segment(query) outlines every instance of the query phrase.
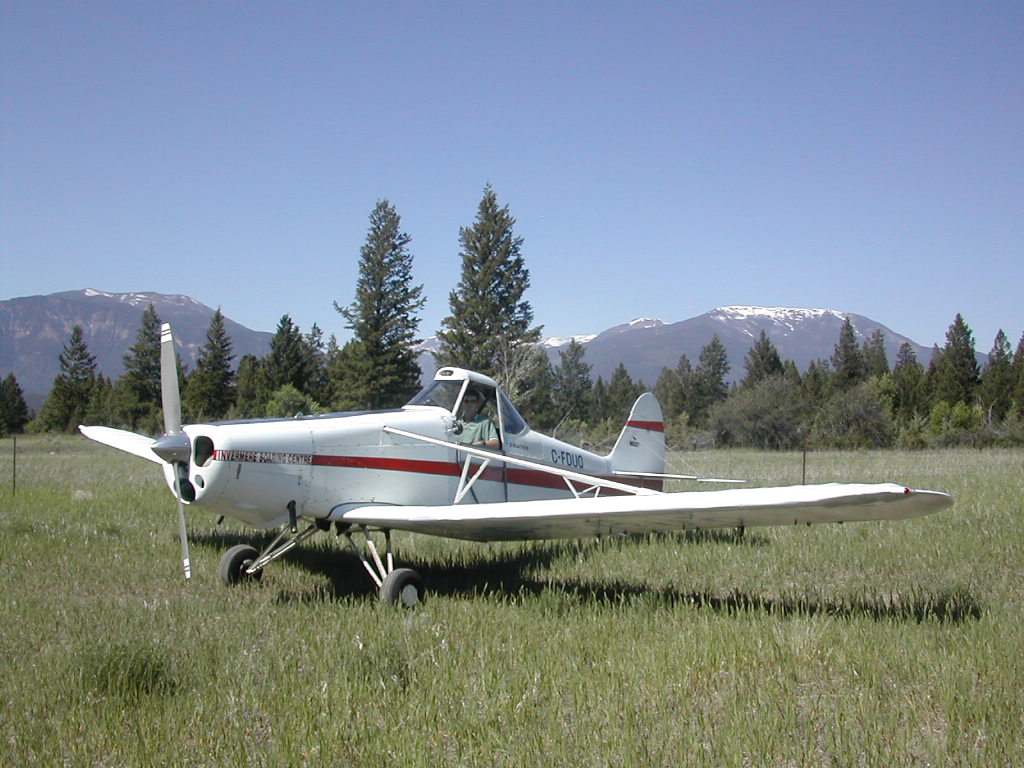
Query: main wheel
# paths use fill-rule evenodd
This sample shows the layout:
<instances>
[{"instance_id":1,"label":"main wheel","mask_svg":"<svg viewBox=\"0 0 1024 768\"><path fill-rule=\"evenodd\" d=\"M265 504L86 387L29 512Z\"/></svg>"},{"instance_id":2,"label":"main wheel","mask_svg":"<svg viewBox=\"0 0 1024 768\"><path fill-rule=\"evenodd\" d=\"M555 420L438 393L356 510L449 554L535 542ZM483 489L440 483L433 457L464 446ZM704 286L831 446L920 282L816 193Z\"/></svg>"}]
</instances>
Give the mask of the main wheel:
<instances>
[{"instance_id":1,"label":"main wheel","mask_svg":"<svg viewBox=\"0 0 1024 768\"><path fill-rule=\"evenodd\" d=\"M406 608L411 608L425 601L425 591L422 578L416 571L406 568L399 568L391 572L384 580L380 588L380 601L390 604L398 604Z\"/></svg>"},{"instance_id":2,"label":"main wheel","mask_svg":"<svg viewBox=\"0 0 1024 768\"><path fill-rule=\"evenodd\" d=\"M258 581L262 576L262 571L258 571L254 574L246 574L246 570L257 558L259 554L255 548L247 545L236 545L225 552L220 561L219 571L221 580L227 585L231 586L246 581Z\"/></svg>"}]
</instances>

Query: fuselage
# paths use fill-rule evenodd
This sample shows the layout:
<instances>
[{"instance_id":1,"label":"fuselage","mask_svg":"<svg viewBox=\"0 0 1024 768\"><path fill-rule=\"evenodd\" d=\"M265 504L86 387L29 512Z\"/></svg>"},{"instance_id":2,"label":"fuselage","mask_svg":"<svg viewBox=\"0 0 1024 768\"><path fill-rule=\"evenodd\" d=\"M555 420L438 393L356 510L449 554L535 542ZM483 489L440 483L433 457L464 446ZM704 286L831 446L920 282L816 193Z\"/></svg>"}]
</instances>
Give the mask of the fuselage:
<instances>
[{"instance_id":1,"label":"fuselage","mask_svg":"<svg viewBox=\"0 0 1024 768\"><path fill-rule=\"evenodd\" d=\"M371 504L396 505L452 505L464 468L466 454L459 450L456 419L449 410L436 406L413 405L394 411L341 414L253 422L192 425L183 427L194 448L188 476L195 493L190 503L236 518L259 529L281 524L288 519L288 504L294 502L297 515L325 519L337 518L349 508ZM539 464L599 476L611 476L610 460L524 427L520 434L503 434L503 446L461 503L480 503L566 497L571 493L562 477L539 470L507 465L500 460L503 454L528 459ZM448 443L444 446L392 434L386 426ZM475 472L481 461L473 460L469 472Z\"/></svg>"}]
</instances>

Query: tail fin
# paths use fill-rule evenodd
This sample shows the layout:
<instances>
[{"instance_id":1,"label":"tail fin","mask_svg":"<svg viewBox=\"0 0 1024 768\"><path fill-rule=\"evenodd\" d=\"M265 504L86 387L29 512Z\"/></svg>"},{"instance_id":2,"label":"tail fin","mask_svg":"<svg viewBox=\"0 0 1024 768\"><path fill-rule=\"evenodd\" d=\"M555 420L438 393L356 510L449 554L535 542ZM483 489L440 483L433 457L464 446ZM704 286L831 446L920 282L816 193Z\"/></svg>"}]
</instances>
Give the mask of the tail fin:
<instances>
[{"instance_id":1,"label":"tail fin","mask_svg":"<svg viewBox=\"0 0 1024 768\"><path fill-rule=\"evenodd\" d=\"M665 466L665 442L663 414L657 399L652 393L645 393L638 398L632 409L628 419L609 457L613 471L631 473L663 473Z\"/></svg>"}]
</instances>

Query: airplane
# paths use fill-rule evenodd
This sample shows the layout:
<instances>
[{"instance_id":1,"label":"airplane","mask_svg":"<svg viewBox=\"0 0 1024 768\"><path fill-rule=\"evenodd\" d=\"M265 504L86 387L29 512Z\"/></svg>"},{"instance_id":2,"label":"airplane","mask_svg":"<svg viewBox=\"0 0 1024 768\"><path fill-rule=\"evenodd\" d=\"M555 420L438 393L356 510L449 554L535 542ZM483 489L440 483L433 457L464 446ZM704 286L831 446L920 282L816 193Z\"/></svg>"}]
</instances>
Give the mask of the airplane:
<instances>
[{"instance_id":1,"label":"airplane","mask_svg":"<svg viewBox=\"0 0 1024 768\"><path fill-rule=\"evenodd\" d=\"M400 531L479 541L575 538L720 528L904 519L934 513L953 504L951 495L892 483L808 485L665 493L664 482L675 479L711 482L743 482L665 473L664 419L654 394L640 395L609 454L602 456L532 430L496 381L477 372L443 366L425 388L399 409L182 425L173 334L168 323L161 327L161 391L165 432L159 439L103 426L79 426L86 437L161 465L167 484L177 499L178 525L185 579L192 577L184 507L203 507L261 530L280 528L278 536L261 552L246 544L230 547L219 561L219 578L228 585L260 579L266 566L320 531L335 530L353 550L374 583L383 602L411 607L425 600L424 580L415 570L395 566L390 533ZM491 420L489 443L481 438L479 422ZM384 538L383 558L376 542Z\"/></svg>"}]
</instances>

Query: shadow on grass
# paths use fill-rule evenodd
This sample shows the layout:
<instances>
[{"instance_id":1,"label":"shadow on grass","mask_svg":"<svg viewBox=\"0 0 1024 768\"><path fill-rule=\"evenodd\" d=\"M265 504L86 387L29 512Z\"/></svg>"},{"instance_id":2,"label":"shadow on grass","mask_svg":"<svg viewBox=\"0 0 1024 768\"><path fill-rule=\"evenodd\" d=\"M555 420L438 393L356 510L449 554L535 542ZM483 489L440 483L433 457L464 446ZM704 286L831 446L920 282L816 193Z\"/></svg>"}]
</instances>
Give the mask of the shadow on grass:
<instances>
[{"instance_id":1,"label":"shadow on grass","mask_svg":"<svg viewBox=\"0 0 1024 768\"><path fill-rule=\"evenodd\" d=\"M399 565L415 569L423 576L430 596L512 599L555 597L559 609L593 606L623 606L657 610L682 605L729 615L755 612L779 617L824 615L840 618L870 618L876 620L963 622L980 619L984 610L968 589L916 588L905 594L828 595L807 593L772 596L758 595L736 589L716 593L667 587L657 588L620 581L597 584L578 579L530 577L526 574L544 570L559 559L587 557L610 548L629 546L635 539L615 539L554 541L544 545L490 552L473 562L448 564L422 558L402 558ZM326 583L304 590L282 590L277 597L279 603L332 601L354 598L376 598L376 589L357 557L347 547L298 547L281 558L289 564L326 579ZM195 543L224 549L243 542L261 550L273 540L273 532L217 533L194 536ZM715 543L766 546L766 538L719 531L699 531L669 535L689 543Z\"/></svg>"}]
</instances>

